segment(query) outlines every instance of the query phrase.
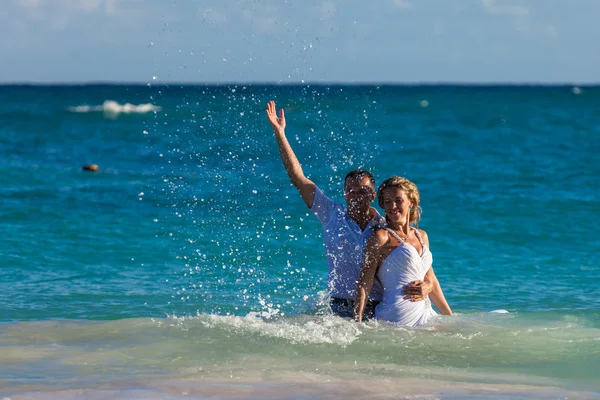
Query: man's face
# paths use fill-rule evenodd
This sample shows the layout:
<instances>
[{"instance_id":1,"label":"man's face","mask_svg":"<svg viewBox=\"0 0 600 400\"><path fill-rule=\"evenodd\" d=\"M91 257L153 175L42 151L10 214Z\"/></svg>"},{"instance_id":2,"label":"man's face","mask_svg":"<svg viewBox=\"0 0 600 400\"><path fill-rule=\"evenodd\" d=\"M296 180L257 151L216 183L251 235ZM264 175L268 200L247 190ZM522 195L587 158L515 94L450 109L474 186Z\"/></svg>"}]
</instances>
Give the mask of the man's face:
<instances>
[{"instance_id":1,"label":"man's face","mask_svg":"<svg viewBox=\"0 0 600 400\"><path fill-rule=\"evenodd\" d=\"M363 208L367 209L375 198L376 194L373 185L368 177L352 177L347 179L344 186L344 197L348 208Z\"/></svg>"}]
</instances>

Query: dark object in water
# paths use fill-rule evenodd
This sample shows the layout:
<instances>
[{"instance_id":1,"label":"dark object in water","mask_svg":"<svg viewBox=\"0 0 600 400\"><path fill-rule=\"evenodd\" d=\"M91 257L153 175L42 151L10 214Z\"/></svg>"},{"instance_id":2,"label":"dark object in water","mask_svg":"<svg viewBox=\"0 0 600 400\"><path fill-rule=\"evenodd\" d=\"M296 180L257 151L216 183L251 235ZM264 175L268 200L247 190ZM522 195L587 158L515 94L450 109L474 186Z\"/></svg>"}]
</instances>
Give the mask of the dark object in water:
<instances>
[{"instance_id":1,"label":"dark object in water","mask_svg":"<svg viewBox=\"0 0 600 400\"><path fill-rule=\"evenodd\" d=\"M85 165L81 168L85 171L98 172L99 170L99 169L98 165L94 164L88 164L86 165Z\"/></svg>"}]
</instances>

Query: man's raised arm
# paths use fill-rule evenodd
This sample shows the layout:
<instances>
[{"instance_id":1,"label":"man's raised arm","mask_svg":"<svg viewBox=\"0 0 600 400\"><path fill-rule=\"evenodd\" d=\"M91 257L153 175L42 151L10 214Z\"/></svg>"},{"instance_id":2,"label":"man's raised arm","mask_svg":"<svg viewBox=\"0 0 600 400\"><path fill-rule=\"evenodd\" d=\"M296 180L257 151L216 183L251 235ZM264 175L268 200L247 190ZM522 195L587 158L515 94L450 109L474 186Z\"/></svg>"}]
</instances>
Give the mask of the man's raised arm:
<instances>
[{"instance_id":1,"label":"man's raised arm","mask_svg":"<svg viewBox=\"0 0 600 400\"><path fill-rule=\"evenodd\" d=\"M291 181L298 190L301 196L308 208L312 208L316 186L312 181L307 178L304 174L301 166L286 137L285 132L286 123L283 109L280 110L280 117L277 116L275 101L270 101L267 105L266 113L270 123L275 133L282 161L286 171Z\"/></svg>"}]
</instances>

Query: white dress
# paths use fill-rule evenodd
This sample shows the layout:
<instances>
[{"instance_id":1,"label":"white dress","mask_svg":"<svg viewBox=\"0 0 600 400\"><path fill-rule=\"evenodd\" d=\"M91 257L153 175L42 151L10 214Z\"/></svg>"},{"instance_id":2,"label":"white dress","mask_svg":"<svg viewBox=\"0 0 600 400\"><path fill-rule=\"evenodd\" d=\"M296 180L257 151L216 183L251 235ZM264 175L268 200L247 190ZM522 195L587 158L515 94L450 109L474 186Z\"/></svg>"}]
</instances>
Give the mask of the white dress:
<instances>
[{"instance_id":1,"label":"white dress","mask_svg":"<svg viewBox=\"0 0 600 400\"><path fill-rule=\"evenodd\" d=\"M377 275L383 287L383 297L381 303L376 307L375 312L376 319L389 321L402 326L417 327L425 324L437 313L432 309L429 297L423 301L413 302L404 299L405 295L401 293L403 286L415 280L423 280L432 263L432 254L429 249L423 242L417 230L414 231L423 248L421 255L410 243L403 243L393 250L383 262L378 271ZM396 233L388 229L389 233L399 238Z\"/></svg>"}]
</instances>

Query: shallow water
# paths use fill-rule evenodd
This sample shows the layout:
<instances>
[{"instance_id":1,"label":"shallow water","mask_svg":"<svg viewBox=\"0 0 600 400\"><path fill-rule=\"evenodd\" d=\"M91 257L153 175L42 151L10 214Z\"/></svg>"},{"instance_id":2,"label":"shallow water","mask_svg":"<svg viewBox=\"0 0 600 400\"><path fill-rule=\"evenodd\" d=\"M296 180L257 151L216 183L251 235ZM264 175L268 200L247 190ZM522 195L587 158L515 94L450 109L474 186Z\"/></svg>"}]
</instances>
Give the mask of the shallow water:
<instances>
[{"instance_id":1,"label":"shallow water","mask_svg":"<svg viewBox=\"0 0 600 400\"><path fill-rule=\"evenodd\" d=\"M280 398L385 397L464 398L599 398L600 302L597 221L600 211L600 88L584 87L578 96L568 87L296 87L276 86L178 87L106 86L38 87L0 87L0 177L3 196L0 283L0 394L12 398ZM286 107L287 133L308 175L333 198L341 202L341 180L349 170L360 167L371 169L379 182L394 173L406 176L419 184L424 212L420 226L429 234L437 274L451 307L460 315L414 330L373 323L361 325L329 315L323 302L327 271L319 226L285 176L263 108L271 98ZM100 165L97 174L80 171L86 162ZM509 310L508 314L489 313L497 309Z\"/></svg>"}]
</instances>

